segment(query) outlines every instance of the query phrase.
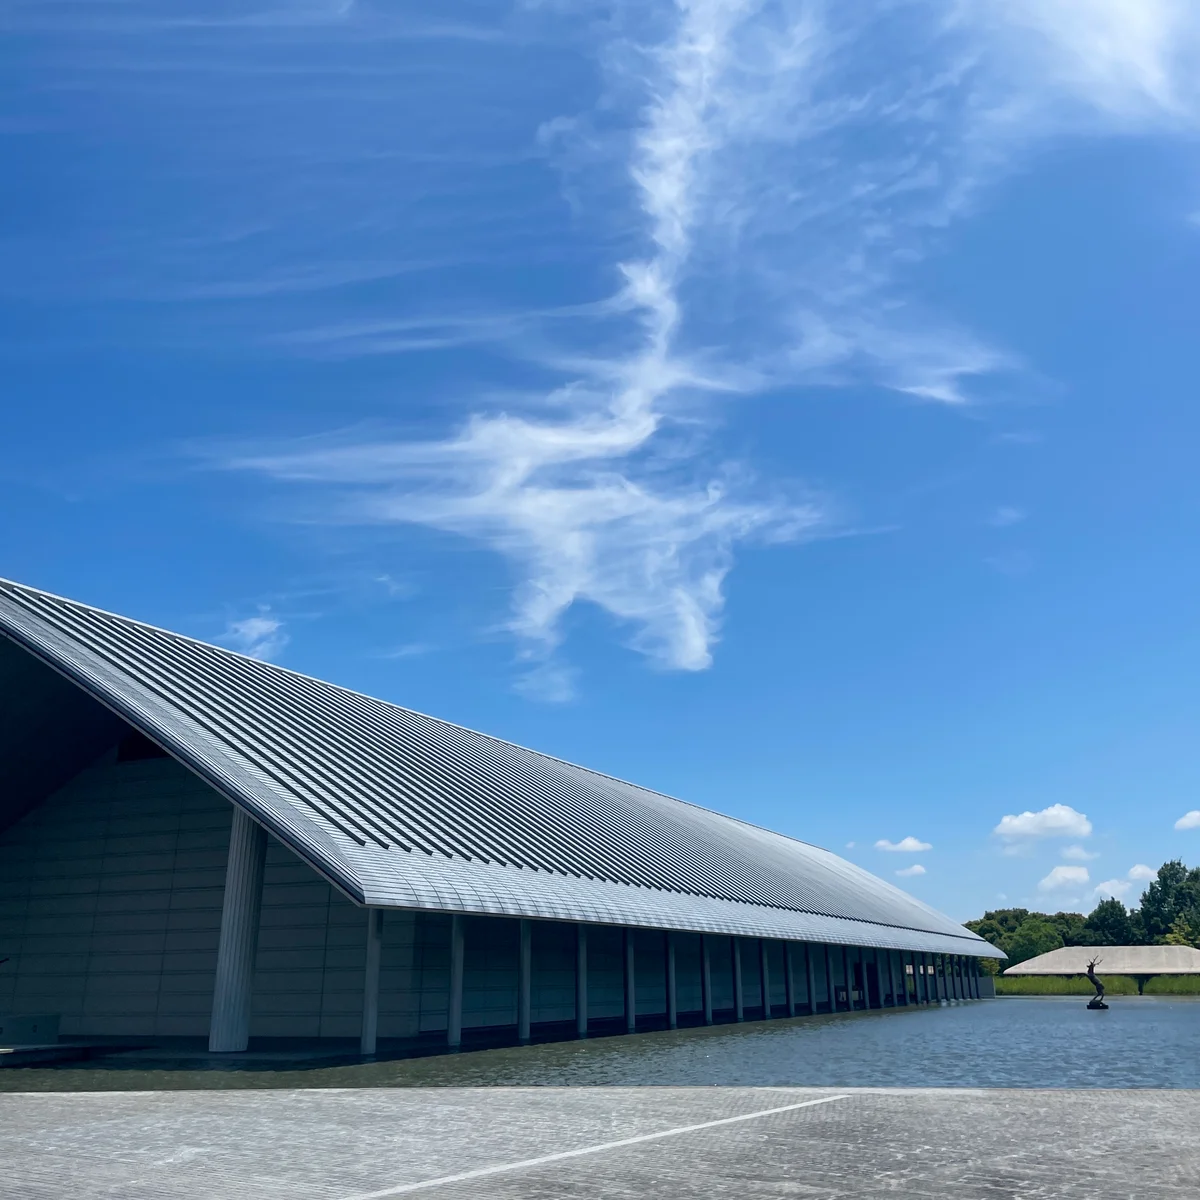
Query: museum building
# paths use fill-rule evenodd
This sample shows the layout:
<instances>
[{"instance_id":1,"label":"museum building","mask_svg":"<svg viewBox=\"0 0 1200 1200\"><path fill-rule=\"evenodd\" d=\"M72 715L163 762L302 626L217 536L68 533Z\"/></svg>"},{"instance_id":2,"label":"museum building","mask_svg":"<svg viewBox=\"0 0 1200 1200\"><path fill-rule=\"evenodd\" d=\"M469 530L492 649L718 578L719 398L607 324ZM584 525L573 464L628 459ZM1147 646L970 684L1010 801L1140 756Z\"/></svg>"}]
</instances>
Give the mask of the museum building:
<instances>
[{"instance_id":1,"label":"museum building","mask_svg":"<svg viewBox=\"0 0 1200 1200\"><path fill-rule=\"evenodd\" d=\"M213 1052L244 1052L250 1039L356 1039L363 1054L615 1032L976 998L991 991L978 960L1003 955L938 911L825 850L590 770L254 659L17 584L0 582L0 1017L40 1014L57 1020L64 1038L135 1040L206 1038Z\"/></svg>"}]
</instances>

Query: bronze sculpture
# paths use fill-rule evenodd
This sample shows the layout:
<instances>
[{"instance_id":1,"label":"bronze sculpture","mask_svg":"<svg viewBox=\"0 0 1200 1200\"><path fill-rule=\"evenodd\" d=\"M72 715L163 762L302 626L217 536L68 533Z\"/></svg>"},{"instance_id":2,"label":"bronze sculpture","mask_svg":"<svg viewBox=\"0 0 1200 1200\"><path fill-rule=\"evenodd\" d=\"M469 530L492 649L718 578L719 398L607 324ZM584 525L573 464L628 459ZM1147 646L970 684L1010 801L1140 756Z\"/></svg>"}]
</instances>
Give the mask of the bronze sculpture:
<instances>
[{"instance_id":1,"label":"bronze sculpture","mask_svg":"<svg viewBox=\"0 0 1200 1200\"><path fill-rule=\"evenodd\" d=\"M1106 1010L1109 1006L1104 1002L1105 990L1103 982L1096 976L1094 968L1101 961L1098 957L1088 961L1086 974L1095 989L1097 994L1088 1002L1087 1009Z\"/></svg>"}]
</instances>

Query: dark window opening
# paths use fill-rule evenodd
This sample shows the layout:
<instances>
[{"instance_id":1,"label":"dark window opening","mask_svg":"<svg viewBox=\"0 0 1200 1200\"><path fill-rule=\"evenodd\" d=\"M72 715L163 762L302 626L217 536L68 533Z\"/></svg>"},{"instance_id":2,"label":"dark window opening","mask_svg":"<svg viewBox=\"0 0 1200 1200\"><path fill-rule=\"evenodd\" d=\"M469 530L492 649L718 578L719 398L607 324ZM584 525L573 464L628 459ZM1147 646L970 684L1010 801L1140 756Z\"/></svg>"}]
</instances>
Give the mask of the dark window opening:
<instances>
[{"instance_id":1,"label":"dark window opening","mask_svg":"<svg viewBox=\"0 0 1200 1200\"><path fill-rule=\"evenodd\" d=\"M131 732L119 744L117 750L117 760L119 763L169 757L166 752L139 732Z\"/></svg>"}]
</instances>

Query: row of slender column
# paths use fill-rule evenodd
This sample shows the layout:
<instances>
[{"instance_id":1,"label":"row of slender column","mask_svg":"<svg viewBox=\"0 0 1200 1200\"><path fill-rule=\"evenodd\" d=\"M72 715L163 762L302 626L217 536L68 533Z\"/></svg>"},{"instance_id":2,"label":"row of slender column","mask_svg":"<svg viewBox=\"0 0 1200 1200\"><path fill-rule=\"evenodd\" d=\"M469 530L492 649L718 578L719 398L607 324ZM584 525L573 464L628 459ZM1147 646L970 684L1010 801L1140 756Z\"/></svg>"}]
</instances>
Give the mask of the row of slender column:
<instances>
[{"instance_id":1,"label":"row of slender column","mask_svg":"<svg viewBox=\"0 0 1200 1200\"><path fill-rule=\"evenodd\" d=\"M915 999L917 1003L935 1003L980 998L979 966L977 959L963 956L946 956L914 953L912 963Z\"/></svg>"},{"instance_id":2,"label":"row of slender column","mask_svg":"<svg viewBox=\"0 0 1200 1200\"><path fill-rule=\"evenodd\" d=\"M241 810L235 808L228 856L209 1043L210 1051L243 1051L248 1043L253 972L257 943L266 847L265 830ZM910 1003L908 976L913 973L912 1001L918 1004L979 997L978 962L974 959L918 953L901 954L898 984L894 951L886 951L886 981L878 951L873 951L878 1007ZM856 990L849 946L783 942L783 999L788 1017L797 1015L794 946L803 945L807 1013L817 1012L815 952L823 951L827 1001L830 1012L872 1006L866 958L860 956L862 987ZM368 907L360 1051L367 1056L377 1049L383 909ZM454 1049L461 1045L465 954L465 917L451 915L447 1044ZM530 1040L532 1015L532 920L520 919L518 936L517 1037L522 1044ZM577 927L576 974L576 1033L582 1038L588 1034L588 926ZM625 1029L632 1034L637 1028L634 930L626 929L623 948ZM677 1027L679 1017L675 936L667 932L665 951L666 1017L668 1028ZM746 939L731 937L731 965L735 1021L746 1019L742 951ZM704 1024L713 1024L711 938L701 934L700 981ZM770 941L758 939L759 984L764 1018L772 1018ZM834 973L834 954L840 954L846 995L841 1001Z\"/></svg>"},{"instance_id":3,"label":"row of slender column","mask_svg":"<svg viewBox=\"0 0 1200 1200\"><path fill-rule=\"evenodd\" d=\"M856 989L849 947L821 944L825 955L826 999L831 1012L871 1007L894 1007L980 997L975 959L914 953L909 964L901 951L899 976L893 951L885 951L887 977L882 974L878 951L875 956L879 1002L872 1006L866 983L866 959L859 960L864 969L864 988ZM812 1015L818 1011L813 950L816 944L784 942L784 987L787 1016L796 1016L800 1008L796 1000L793 945L804 945L806 988L805 1012ZM529 1041L531 1001L531 921L521 920L518 980L518 1041ZM576 990L576 1033L580 1038L588 1035L587 974L587 925L577 925ZM636 971L633 929L626 929L623 941L624 1011L626 1032L636 1032ZM675 938L667 932L665 953L666 1019L669 1029L678 1027L678 995ZM744 1022L746 1006L741 954L744 939L730 938L734 1020ZM713 1025L711 946L709 936L701 935L700 979L703 1023ZM770 979L769 940L759 939L760 992L764 1018L774 1017ZM461 988L461 932L462 917L452 917L451 989ZM461 995L450 1005L449 1046L461 1045ZM846 1000L840 1000L833 970L833 953L841 953ZM911 999L907 979L911 966L914 980Z\"/></svg>"}]
</instances>

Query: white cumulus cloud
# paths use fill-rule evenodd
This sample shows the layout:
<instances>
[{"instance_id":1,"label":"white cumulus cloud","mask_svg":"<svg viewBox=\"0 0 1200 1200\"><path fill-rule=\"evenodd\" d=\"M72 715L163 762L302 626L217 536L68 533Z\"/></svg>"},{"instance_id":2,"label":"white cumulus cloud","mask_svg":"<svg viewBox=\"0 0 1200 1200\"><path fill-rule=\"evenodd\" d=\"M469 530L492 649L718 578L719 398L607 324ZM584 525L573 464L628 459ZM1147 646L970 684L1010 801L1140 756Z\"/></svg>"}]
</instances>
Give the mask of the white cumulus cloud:
<instances>
[{"instance_id":1,"label":"white cumulus cloud","mask_svg":"<svg viewBox=\"0 0 1200 1200\"><path fill-rule=\"evenodd\" d=\"M1084 862L1093 860L1099 857L1099 853L1089 851L1081 845L1071 845L1064 848L1061 852L1062 857L1067 860Z\"/></svg>"},{"instance_id":2,"label":"white cumulus cloud","mask_svg":"<svg viewBox=\"0 0 1200 1200\"><path fill-rule=\"evenodd\" d=\"M1128 880L1111 879L1098 884L1093 890L1093 895L1098 899L1117 899L1123 901L1131 890L1133 885Z\"/></svg>"},{"instance_id":3,"label":"white cumulus cloud","mask_svg":"<svg viewBox=\"0 0 1200 1200\"><path fill-rule=\"evenodd\" d=\"M1070 806L1058 803L1036 812L1026 811L1016 815L1005 815L993 830L993 834L1006 841L1014 842L1051 837L1085 838L1091 835L1093 827L1088 818Z\"/></svg>"},{"instance_id":4,"label":"white cumulus cloud","mask_svg":"<svg viewBox=\"0 0 1200 1200\"><path fill-rule=\"evenodd\" d=\"M1087 867L1057 865L1038 883L1039 890L1044 892L1080 886L1089 883L1089 873Z\"/></svg>"},{"instance_id":5,"label":"white cumulus cloud","mask_svg":"<svg viewBox=\"0 0 1200 1200\"><path fill-rule=\"evenodd\" d=\"M910 835L894 843L886 839L879 839L874 844L876 849L889 852L913 853L927 851L932 848L931 844L920 840Z\"/></svg>"},{"instance_id":6,"label":"white cumulus cloud","mask_svg":"<svg viewBox=\"0 0 1200 1200\"><path fill-rule=\"evenodd\" d=\"M283 649L289 640L282 621L264 613L254 616L229 622L220 640L245 655L265 661L273 660Z\"/></svg>"},{"instance_id":7,"label":"white cumulus cloud","mask_svg":"<svg viewBox=\"0 0 1200 1200\"><path fill-rule=\"evenodd\" d=\"M1189 811L1176 821L1174 825L1175 829L1179 831L1200 828L1200 809Z\"/></svg>"},{"instance_id":8,"label":"white cumulus cloud","mask_svg":"<svg viewBox=\"0 0 1200 1200\"><path fill-rule=\"evenodd\" d=\"M920 864L912 864L911 866L896 870L895 874L900 877L911 877L922 876L926 874L926 868Z\"/></svg>"},{"instance_id":9,"label":"white cumulus cloud","mask_svg":"<svg viewBox=\"0 0 1200 1200\"><path fill-rule=\"evenodd\" d=\"M1128 870L1126 879L1109 879L1097 885L1093 890L1093 895L1098 899L1113 898L1123 900L1133 891L1135 883L1147 881L1154 879L1158 873L1154 869L1145 864L1136 864Z\"/></svg>"}]
</instances>

